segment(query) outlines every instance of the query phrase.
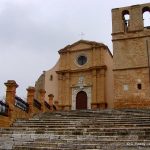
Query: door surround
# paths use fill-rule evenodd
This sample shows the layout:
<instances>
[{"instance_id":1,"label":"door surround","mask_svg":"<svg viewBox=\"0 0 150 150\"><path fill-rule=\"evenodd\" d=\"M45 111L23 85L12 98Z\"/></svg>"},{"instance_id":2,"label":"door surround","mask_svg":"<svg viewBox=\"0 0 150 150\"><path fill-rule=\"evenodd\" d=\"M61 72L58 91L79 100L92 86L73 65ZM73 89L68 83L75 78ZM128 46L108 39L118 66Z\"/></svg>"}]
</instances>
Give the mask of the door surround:
<instances>
[{"instance_id":1,"label":"door surround","mask_svg":"<svg viewBox=\"0 0 150 150\"><path fill-rule=\"evenodd\" d=\"M84 91L87 95L87 109L91 109L91 96L92 98L91 91L91 87L88 86L83 88L77 87L73 87L72 90L72 104L71 108L72 110L76 110L76 98L77 94L81 91Z\"/></svg>"}]
</instances>

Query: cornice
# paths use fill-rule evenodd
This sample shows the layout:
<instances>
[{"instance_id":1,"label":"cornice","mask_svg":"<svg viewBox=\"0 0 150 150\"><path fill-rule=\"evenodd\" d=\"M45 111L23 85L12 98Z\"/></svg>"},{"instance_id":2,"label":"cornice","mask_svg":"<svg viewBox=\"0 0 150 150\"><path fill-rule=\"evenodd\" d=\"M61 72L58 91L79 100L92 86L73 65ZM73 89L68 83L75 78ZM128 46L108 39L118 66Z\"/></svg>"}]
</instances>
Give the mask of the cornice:
<instances>
[{"instance_id":1,"label":"cornice","mask_svg":"<svg viewBox=\"0 0 150 150\"><path fill-rule=\"evenodd\" d=\"M81 72L85 72L89 71L102 69L107 70L107 66L105 65L101 66L95 66L87 68L79 69L73 70L69 69L56 71L57 74L68 73L72 73Z\"/></svg>"},{"instance_id":2,"label":"cornice","mask_svg":"<svg viewBox=\"0 0 150 150\"><path fill-rule=\"evenodd\" d=\"M142 69L148 69L150 67L146 66L141 66L143 67L138 67L126 68L117 69L113 69L113 71L120 71L129 70Z\"/></svg>"}]
</instances>

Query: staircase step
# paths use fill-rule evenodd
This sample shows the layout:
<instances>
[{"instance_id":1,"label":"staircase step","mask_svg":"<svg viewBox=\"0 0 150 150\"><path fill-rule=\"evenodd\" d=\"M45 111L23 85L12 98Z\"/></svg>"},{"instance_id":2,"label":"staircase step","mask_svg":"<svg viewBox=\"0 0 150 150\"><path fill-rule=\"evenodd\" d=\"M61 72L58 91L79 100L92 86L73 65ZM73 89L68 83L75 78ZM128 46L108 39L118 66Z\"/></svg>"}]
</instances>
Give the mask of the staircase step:
<instances>
[{"instance_id":1,"label":"staircase step","mask_svg":"<svg viewBox=\"0 0 150 150\"><path fill-rule=\"evenodd\" d=\"M110 149L123 150L138 150L136 149L149 150L150 148L150 110L107 110L95 111L85 110L83 111L73 111L67 112L59 111L61 112L41 113L36 115L30 119L19 119L15 121L11 127L3 128L0 129L0 149L13 149L20 150L39 149L68 150L75 150L79 149L90 150L106 150Z\"/></svg>"}]
</instances>

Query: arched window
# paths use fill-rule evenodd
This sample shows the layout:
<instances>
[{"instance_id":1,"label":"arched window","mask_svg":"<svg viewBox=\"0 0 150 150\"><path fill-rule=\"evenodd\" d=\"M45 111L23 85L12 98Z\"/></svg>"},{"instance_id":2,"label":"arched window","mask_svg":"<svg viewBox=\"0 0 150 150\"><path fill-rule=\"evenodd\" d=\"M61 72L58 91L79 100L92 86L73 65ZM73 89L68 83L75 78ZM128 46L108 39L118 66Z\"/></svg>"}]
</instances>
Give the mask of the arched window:
<instances>
[{"instance_id":1,"label":"arched window","mask_svg":"<svg viewBox=\"0 0 150 150\"><path fill-rule=\"evenodd\" d=\"M53 75L50 75L50 81L54 80L53 79Z\"/></svg>"},{"instance_id":2,"label":"arched window","mask_svg":"<svg viewBox=\"0 0 150 150\"><path fill-rule=\"evenodd\" d=\"M145 7L142 9L143 15L143 21L144 27L150 27L150 7Z\"/></svg>"},{"instance_id":3,"label":"arched window","mask_svg":"<svg viewBox=\"0 0 150 150\"><path fill-rule=\"evenodd\" d=\"M127 31L128 29L130 17L129 11L128 10L124 10L122 13L122 18L124 22L124 31Z\"/></svg>"}]
</instances>

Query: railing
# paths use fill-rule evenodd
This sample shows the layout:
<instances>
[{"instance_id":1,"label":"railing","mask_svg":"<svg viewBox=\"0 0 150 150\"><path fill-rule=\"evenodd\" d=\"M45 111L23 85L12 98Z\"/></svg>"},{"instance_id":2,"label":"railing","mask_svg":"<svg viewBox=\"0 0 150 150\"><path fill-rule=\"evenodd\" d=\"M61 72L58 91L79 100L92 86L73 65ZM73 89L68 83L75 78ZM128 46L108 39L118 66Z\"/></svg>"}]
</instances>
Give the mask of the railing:
<instances>
[{"instance_id":1,"label":"railing","mask_svg":"<svg viewBox=\"0 0 150 150\"><path fill-rule=\"evenodd\" d=\"M15 106L23 110L24 111L28 112L29 110L29 104L24 101L24 100L17 96L15 96Z\"/></svg>"},{"instance_id":2,"label":"railing","mask_svg":"<svg viewBox=\"0 0 150 150\"><path fill-rule=\"evenodd\" d=\"M38 100L34 99L33 104L37 109L41 110L41 104Z\"/></svg>"},{"instance_id":3,"label":"railing","mask_svg":"<svg viewBox=\"0 0 150 150\"><path fill-rule=\"evenodd\" d=\"M47 108L50 109L51 106L45 101L44 103Z\"/></svg>"},{"instance_id":4,"label":"railing","mask_svg":"<svg viewBox=\"0 0 150 150\"><path fill-rule=\"evenodd\" d=\"M54 105L50 106L46 101L44 103L47 108L51 110L54 109L52 110L56 110L56 106Z\"/></svg>"},{"instance_id":5,"label":"railing","mask_svg":"<svg viewBox=\"0 0 150 150\"><path fill-rule=\"evenodd\" d=\"M44 103L43 98L44 100L45 94L45 90L43 89L37 91L39 92L38 94L39 102L38 99L34 99L35 94L36 90L35 87L28 87L27 90L27 101L25 101L21 98L14 94L15 92L16 94L16 89L18 86L18 84L13 80L9 80L5 83L6 89L6 100L2 102L0 98L0 127L7 127L11 125L16 119L20 118L24 119L28 119L39 113L46 112L52 112L55 108L53 110L53 106L50 106L48 102ZM49 99L52 104L53 102L53 100L50 96Z\"/></svg>"},{"instance_id":6,"label":"railing","mask_svg":"<svg viewBox=\"0 0 150 150\"><path fill-rule=\"evenodd\" d=\"M56 106L54 105L53 104L53 109L56 110Z\"/></svg>"},{"instance_id":7,"label":"railing","mask_svg":"<svg viewBox=\"0 0 150 150\"><path fill-rule=\"evenodd\" d=\"M8 116L8 114L9 106L2 101L0 101L0 115L7 116Z\"/></svg>"},{"instance_id":8,"label":"railing","mask_svg":"<svg viewBox=\"0 0 150 150\"><path fill-rule=\"evenodd\" d=\"M143 28L147 29L150 29L150 26L146 26Z\"/></svg>"}]
</instances>

